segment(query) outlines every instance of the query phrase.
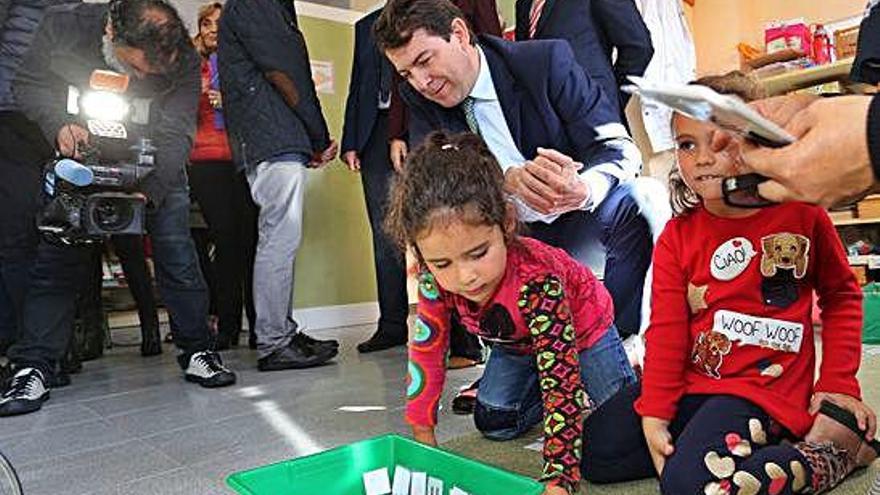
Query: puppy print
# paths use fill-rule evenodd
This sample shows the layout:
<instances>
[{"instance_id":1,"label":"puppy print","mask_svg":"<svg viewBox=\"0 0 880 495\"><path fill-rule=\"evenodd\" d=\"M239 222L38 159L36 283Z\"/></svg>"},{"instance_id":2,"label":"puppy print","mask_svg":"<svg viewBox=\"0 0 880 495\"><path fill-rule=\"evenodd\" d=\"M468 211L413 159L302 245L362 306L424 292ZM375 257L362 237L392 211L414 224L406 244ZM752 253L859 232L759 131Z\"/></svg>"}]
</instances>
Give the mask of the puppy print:
<instances>
[{"instance_id":1,"label":"puppy print","mask_svg":"<svg viewBox=\"0 0 880 495\"><path fill-rule=\"evenodd\" d=\"M700 370L712 378L720 379L719 370L723 362L723 356L729 354L732 348L732 344L728 337L721 333L709 330L699 334L693 348L692 357L692 362L699 365Z\"/></svg>"},{"instance_id":2,"label":"puppy print","mask_svg":"<svg viewBox=\"0 0 880 495\"><path fill-rule=\"evenodd\" d=\"M764 277L775 277L778 268L793 270L793 274L796 279L802 279L806 273L810 242L808 238L802 235L789 233L780 233L761 238L763 251L761 263L761 272Z\"/></svg>"}]
</instances>

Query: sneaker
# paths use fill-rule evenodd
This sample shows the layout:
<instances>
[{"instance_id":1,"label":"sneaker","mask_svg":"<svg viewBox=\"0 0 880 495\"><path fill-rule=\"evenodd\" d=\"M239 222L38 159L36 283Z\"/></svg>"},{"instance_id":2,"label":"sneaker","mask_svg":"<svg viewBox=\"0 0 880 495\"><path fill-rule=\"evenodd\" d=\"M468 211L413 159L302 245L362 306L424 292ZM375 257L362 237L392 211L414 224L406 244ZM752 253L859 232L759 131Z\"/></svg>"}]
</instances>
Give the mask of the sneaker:
<instances>
[{"instance_id":1,"label":"sneaker","mask_svg":"<svg viewBox=\"0 0 880 495\"><path fill-rule=\"evenodd\" d=\"M297 346L304 347L309 350L314 354L326 354L331 352L334 356L338 351L339 344L337 340L319 340L309 336L303 332L299 331L291 338L291 346Z\"/></svg>"},{"instance_id":2,"label":"sneaker","mask_svg":"<svg viewBox=\"0 0 880 495\"><path fill-rule=\"evenodd\" d=\"M17 371L10 381L8 386L0 398L0 416L10 416L29 413L39 410L44 402L49 399L49 392L44 375L39 369L28 367Z\"/></svg>"},{"instance_id":3,"label":"sneaker","mask_svg":"<svg viewBox=\"0 0 880 495\"><path fill-rule=\"evenodd\" d=\"M208 388L213 388L233 385L236 381L236 377L235 373L225 367L219 354L212 351L202 351L193 354L189 359L189 363L185 371L185 380L197 383L203 387Z\"/></svg>"},{"instance_id":4,"label":"sneaker","mask_svg":"<svg viewBox=\"0 0 880 495\"><path fill-rule=\"evenodd\" d=\"M308 347L299 343L301 339L293 340L288 346L276 350L272 353L258 360L258 367L259 371L274 371L290 369L299 369L312 367L324 364L338 354L338 348L317 348Z\"/></svg>"}]
</instances>

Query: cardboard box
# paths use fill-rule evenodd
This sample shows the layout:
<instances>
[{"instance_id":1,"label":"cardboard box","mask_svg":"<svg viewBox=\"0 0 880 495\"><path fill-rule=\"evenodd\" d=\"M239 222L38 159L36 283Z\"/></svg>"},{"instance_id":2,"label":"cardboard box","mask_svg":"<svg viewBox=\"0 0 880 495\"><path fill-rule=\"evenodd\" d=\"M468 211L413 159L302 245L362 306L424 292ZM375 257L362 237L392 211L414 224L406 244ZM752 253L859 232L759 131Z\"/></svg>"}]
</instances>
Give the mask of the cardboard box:
<instances>
[{"instance_id":1,"label":"cardboard box","mask_svg":"<svg viewBox=\"0 0 880 495\"><path fill-rule=\"evenodd\" d=\"M872 195L865 198L857 203L857 212L858 218L870 219L875 218L880 219L880 195Z\"/></svg>"}]
</instances>

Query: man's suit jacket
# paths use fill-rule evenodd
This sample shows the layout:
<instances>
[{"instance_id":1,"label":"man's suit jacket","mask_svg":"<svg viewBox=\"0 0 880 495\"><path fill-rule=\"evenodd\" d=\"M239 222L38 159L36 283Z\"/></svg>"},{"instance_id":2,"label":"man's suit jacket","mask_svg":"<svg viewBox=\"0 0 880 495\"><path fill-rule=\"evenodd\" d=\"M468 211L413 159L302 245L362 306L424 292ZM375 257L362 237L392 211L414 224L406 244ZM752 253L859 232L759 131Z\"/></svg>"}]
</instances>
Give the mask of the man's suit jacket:
<instances>
[{"instance_id":1,"label":"man's suit jacket","mask_svg":"<svg viewBox=\"0 0 880 495\"><path fill-rule=\"evenodd\" d=\"M626 75L643 75L653 55L653 49L649 32L633 0L546 0L536 31L534 39L564 39L570 43L578 62L593 79L597 80L609 96L621 108L625 107L628 95L619 91L619 86L627 83ZM516 0L516 40L529 40L529 17L533 0ZM617 59L612 69L611 63L612 48L617 48Z\"/></svg>"},{"instance_id":2,"label":"man's suit jacket","mask_svg":"<svg viewBox=\"0 0 880 495\"><path fill-rule=\"evenodd\" d=\"M381 13L379 9L358 21L355 25L355 43L353 64L346 107L341 147L341 152L355 151L361 154L372 132L377 119L381 76L380 71L386 71L386 83L390 91L392 66L379 51L372 32L373 25Z\"/></svg>"},{"instance_id":3,"label":"man's suit jacket","mask_svg":"<svg viewBox=\"0 0 880 495\"><path fill-rule=\"evenodd\" d=\"M583 163L587 170L591 167L619 179L625 179L638 174L641 165L639 154L620 122L618 112L595 83L576 62L568 44L558 40L550 40L513 43L491 36L480 36L479 43L485 54L502 110L516 145L526 159L534 159L538 147L553 148ZM401 92L411 111L410 131L411 143L415 147L432 131L441 129L453 132L469 131L461 107L445 108L425 98L408 84L403 84Z\"/></svg>"}]
</instances>

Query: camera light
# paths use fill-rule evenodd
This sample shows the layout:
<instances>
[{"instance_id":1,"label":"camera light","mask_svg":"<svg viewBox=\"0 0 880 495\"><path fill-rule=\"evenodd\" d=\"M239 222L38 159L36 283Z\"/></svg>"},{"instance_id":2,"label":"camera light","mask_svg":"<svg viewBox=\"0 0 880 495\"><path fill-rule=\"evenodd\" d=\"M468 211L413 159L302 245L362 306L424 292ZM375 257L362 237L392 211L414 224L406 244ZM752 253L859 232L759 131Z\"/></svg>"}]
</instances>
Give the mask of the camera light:
<instances>
[{"instance_id":1,"label":"camera light","mask_svg":"<svg viewBox=\"0 0 880 495\"><path fill-rule=\"evenodd\" d=\"M124 119L129 110L129 106L124 98L117 94L104 91L90 91L85 94L80 101L82 109L89 118L106 121L120 121Z\"/></svg>"}]
</instances>

